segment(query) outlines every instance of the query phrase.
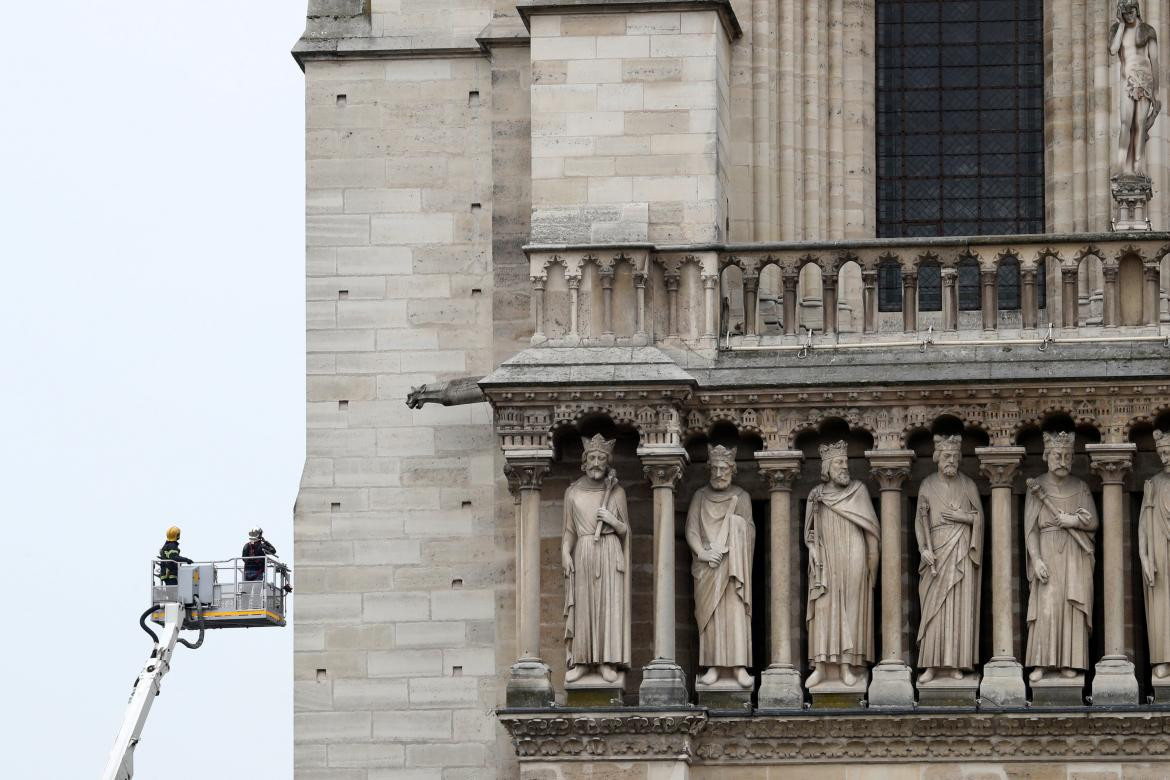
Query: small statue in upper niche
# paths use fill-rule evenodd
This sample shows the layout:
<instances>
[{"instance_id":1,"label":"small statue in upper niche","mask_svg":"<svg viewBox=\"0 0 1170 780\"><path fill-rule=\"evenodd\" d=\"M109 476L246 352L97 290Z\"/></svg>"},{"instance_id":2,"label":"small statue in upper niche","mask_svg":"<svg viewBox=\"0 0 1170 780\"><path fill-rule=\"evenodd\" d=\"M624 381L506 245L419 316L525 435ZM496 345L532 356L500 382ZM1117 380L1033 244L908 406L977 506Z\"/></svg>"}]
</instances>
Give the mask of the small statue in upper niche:
<instances>
[{"instance_id":1,"label":"small statue in upper niche","mask_svg":"<svg viewBox=\"0 0 1170 780\"><path fill-rule=\"evenodd\" d=\"M699 665L708 669L698 680L702 685L714 685L724 673L742 688L750 689L755 681L748 669L752 664L751 622L752 594L751 572L755 535L750 495L742 488L731 483L736 472L735 450L720 446L708 447L709 484L699 489L691 500L684 535L693 554L692 574L694 578L696 618L699 630Z\"/></svg>"},{"instance_id":2,"label":"small statue in upper niche","mask_svg":"<svg viewBox=\"0 0 1170 780\"><path fill-rule=\"evenodd\" d=\"M1118 0L1116 20L1110 30L1110 54L1119 56L1120 131L1117 164L1119 175L1145 176L1145 149L1151 129L1162 107L1158 98L1159 79L1158 42L1154 28L1142 20L1137 0Z\"/></svg>"},{"instance_id":3,"label":"small statue in upper niche","mask_svg":"<svg viewBox=\"0 0 1170 780\"><path fill-rule=\"evenodd\" d=\"M562 566L566 577L565 636L567 659L566 683L577 682L594 667L606 683L617 682L619 668L629 667L630 660L629 576L630 568L628 511L625 491L619 484L611 463L615 441L596 435L591 439L583 439L582 476L567 489L564 498L564 521L561 552Z\"/></svg>"},{"instance_id":4,"label":"small statue in upper niche","mask_svg":"<svg viewBox=\"0 0 1170 780\"><path fill-rule=\"evenodd\" d=\"M1170 675L1170 433L1155 431L1154 436L1157 453L1163 464L1164 470L1145 482L1138 531L1139 554L1143 576L1149 651L1155 679L1164 679Z\"/></svg>"}]
</instances>

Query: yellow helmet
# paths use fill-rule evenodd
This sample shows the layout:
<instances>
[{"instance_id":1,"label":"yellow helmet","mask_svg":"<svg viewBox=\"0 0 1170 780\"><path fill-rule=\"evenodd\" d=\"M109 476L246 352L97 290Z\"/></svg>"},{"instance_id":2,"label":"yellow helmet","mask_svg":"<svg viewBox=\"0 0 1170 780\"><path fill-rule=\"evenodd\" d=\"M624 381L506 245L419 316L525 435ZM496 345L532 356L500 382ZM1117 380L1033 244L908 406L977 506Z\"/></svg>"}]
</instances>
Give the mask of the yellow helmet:
<instances>
[{"instance_id":1,"label":"yellow helmet","mask_svg":"<svg viewBox=\"0 0 1170 780\"><path fill-rule=\"evenodd\" d=\"M181 533L180 528L176 526L173 526L167 529L166 536L167 541L178 541Z\"/></svg>"}]
</instances>

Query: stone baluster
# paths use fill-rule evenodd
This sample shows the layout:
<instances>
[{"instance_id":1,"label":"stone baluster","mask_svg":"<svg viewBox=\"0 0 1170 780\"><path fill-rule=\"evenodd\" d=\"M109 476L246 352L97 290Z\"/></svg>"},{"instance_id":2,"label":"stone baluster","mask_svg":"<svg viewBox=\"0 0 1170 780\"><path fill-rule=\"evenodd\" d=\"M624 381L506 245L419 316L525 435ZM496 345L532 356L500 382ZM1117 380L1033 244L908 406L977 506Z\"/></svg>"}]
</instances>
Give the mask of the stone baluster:
<instances>
[{"instance_id":1,"label":"stone baluster","mask_svg":"<svg viewBox=\"0 0 1170 780\"><path fill-rule=\"evenodd\" d=\"M871 475L878 483L881 495L880 507L881 605L881 661L874 667L868 693L869 707L907 707L914 706L914 690L902 640L904 624L902 582L902 532L904 520L902 485L909 476L914 452L907 450L875 450L864 453L871 466Z\"/></svg>"},{"instance_id":2,"label":"stone baluster","mask_svg":"<svg viewBox=\"0 0 1170 780\"><path fill-rule=\"evenodd\" d=\"M1092 688L1093 706L1124 705L1137 705L1139 693L1134 664L1127 653L1124 628L1125 594L1131 586L1132 569L1124 561L1125 487L1126 477L1132 466L1136 445L1131 443L1086 444L1092 468L1101 478L1103 486L1102 509L1102 564L1105 575L1103 579L1104 655L1096 665Z\"/></svg>"},{"instance_id":3,"label":"stone baluster","mask_svg":"<svg viewBox=\"0 0 1170 780\"><path fill-rule=\"evenodd\" d=\"M668 303L668 313L667 334L668 338L677 338L679 334L679 306L678 302L681 273L676 270L672 271L668 270L664 277L667 291Z\"/></svg>"},{"instance_id":4,"label":"stone baluster","mask_svg":"<svg viewBox=\"0 0 1170 780\"><path fill-rule=\"evenodd\" d=\"M874 270L867 270L862 272L863 286L863 332L868 334L877 332L877 313L878 309L877 286L878 272Z\"/></svg>"},{"instance_id":5,"label":"stone baluster","mask_svg":"<svg viewBox=\"0 0 1170 780\"><path fill-rule=\"evenodd\" d=\"M782 276L783 294L783 320L784 334L789 336L796 335L797 321L797 290L799 279L799 273L785 271Z\"/></svg>"},{"instance_id":6,"label":"stone baluster","mask_svg":"<svg viewBox=\"0 0 1170 780\"><path fill-rule=\"evenodd\" d=\"M604 267L599 268L599 278L602 289L603 321L602 326L602 336L613 336L613 289L615 270L612 266Z\"/></svg>"},{"instance_id":7,"label":"stone baluster","mask_svg":"<svg viewBox=\"0 0 1170 780\"><path fill-rule=\"evenodd\" d=\"M1159 321L1159 282L1160 270L1158 264L1146 264L1144 270L1143 321L1145 325L1157 325Z\"/></svg>"},{"instance_id":8,"label":"stone baluster","mask_svg":"<svg viewBox=\"0 0 1170 780\"><path fill-rule=\"evenodd\" d=\"M636 300L635 323L635 342L639 344L645 344L648 340L645 317L646 305L646 284L647 274L636 270L634 278Z\"/></svg>"},{"instance_id":9,"label":"stone baluster","mask_svg":"<svg viewBox=\"0 0 1170 780\"><path fill-rule=\"evenodd\" d=\"M916 270L903 270L902 278L903 290L902 308L904 333L917 333L917 315L918 311L917 290L917 274Z\"/></svg>"},{"instance_id":10,"label":"stone baluster","mask_svg":"<svg viewBox=\"0 0 1170 780\"><path fill-rule=\"evenodd\" d=\"M1061 267L1062 281L1062 328L1076 328L1078 323L1078 308L1079 304L1078 291L1078 275L1077 268Z\"/></svg>"},{"instance_id":11,"label":"stone baluster","mask_svg":"<svg viewBox=\"0 0 1170 780\"><path fill-rule=\"evenodd\" d=\"M744 326L744 332L746 337L754 337L758 335L757 309L758 305L758 289L759 279L758 274L750 274L745 272L743 276L743 300L745 321Z\"/></svg>"},{"instance_id":12,"label":"stone baluster","mask_svg":"<svg viewBox=\"0 0 1170 780\"><path fill-rule=\"evenodd\" d=\"M995 330L997 326L997 272L994 268L990 269L980 269L982 326L985 331Z\"/></svg>"},{"instance_id":13,"label":"stone baluster","mask_svg":"<svg viewBox=\"0 0 1170 780\"><path fill-rule=\"evenodd\" d=\"M1036 329L1038 320L1038 302L1036 288L1037 270L1033 268L1021 268L1021 321L1023 329Z\"/></svg>"},{"instance_id":14,"label":"stone baluster","mask_svg":"<svg viewBox=\"0 0 1170 780\"><path fill-rule=\"evenodd\" d=\"M1119 323L1120 301L1120 293L1118 285L1119 267L1114 264L1102 264L1102 273L1104 282L1103 301L1103 325L1108 328L1117 327Z\"/></svg>"},{"instance_id":15,"label":"stone baluster","mask_svg":"<svg viewBox=\"0 0 1170 780\"><path fill-rule=\"evenodd\" d=\"M1024 447L995 446L976 448L982 474L989 480L991 488L992 628L993 637L992 656L984 665L979 691L980 698L989 705L1001 707L1025 706L1026 698L1022 666L1015 656L1015 642L1012 619L1015 596L1012 561L1015 538L1012 484L1025 451Z\"/></svg>"},{"instance_id":16,"label":"stone baluster","mask_svg":"<svg viewBox=\"0 0 1170 780\"><path fill-rule=\"evenodd\" d=\"M958 306L957 283L958 273L957 269L948 267L940 270L942 291L943 331L956 331L958 327Z\"/></svg>"},{"instance_id":17,"label":"stone baluster","mask_svg":"<svg viewBox=\"0 0 1170 780\"><path fill-rule=\"evenodd\" d=\"M579 339L580 335L579 330L579 310L581 275L566 276L569 292L569 309L570 323L568 336L570 340L574 341Z\"/></svg>"},{"instance_id":18,"label":"stone baluster","mask_svg":"<svg viewBox=\"0 0 1170 780\"><path fill-rule=\"evenodd\" d=\"M711 339L717 337L716 322L717 307L716 298L716 286L719 278L713 274L705 274L702 278L704 286L704 338Z\"/></svg>"},{"instance_id":19,"label":"stone baluster","mask_svg":"<svg viewBox=\"0 0 1170 780\"><path fill-rule=\"evenodd\" d=\"M802 453L798 451L762 451L756 453L759 469L767 481L770 493L769 546L769 619L771 630L769 651L770 665L762 672L759 699L759 709L802 709L804 701L800 672L794 658L793 609L800 601L794 592L794 584L799 582L798 572L793 569L793 552L799 546L801 535L793 533L794 521L792 510L792 486L800 472Z\"/></svg>"},{"instance_id":20,"label":"stone baluster","mask_svg":"<svg viewBox=\"0 0 1170 780\"><path fill-rule=\"evenodd\" d=\"M675 630L676 626L675 605L676 594L675 575L675 486L681 478L688 460L685 449L678 447L653 447L639 449L638 454L643 464L644 472L652 487L653 498L654 594L654 660L643 669L643 679L639 692L639 705L644 706L685 706L688 697L684 674L676 660Z\"/></svg>"},{"instance_id":21,"label":"stone baluster","mask_svg":"<svg viewBox=\"0 0 1170 780\"><path fill-rule=\"evenodd\" d=\"M516 572L516 587L518 592L517 635L517 661L512 665L506 688L506 701L508 707L551 707L554 698L549 667L540 659L540 606L541 596L540 569L540 499L542 482L549 470L554 454L548 450L505 451L505 471L517 487L519 494L519 515Z\"/></svg>"},{"instance_id":22,"label":"stone baluster","mask_svg":"<svg viewBox=\"0 0 1170 780\"><path fill-rule=\"evenodd\" d=\"M823 331L826 336L831 336L837 333L838 308L837 303L838 279L835 273L825 273L822 279L822 309Z\"/></svg>"},{"instance_id":23,"label":"stone baluster","mask_svg":"<svg viewBox=\"0 0 1170 780\"><path fill-rule=\"evenodd\" d=\"M532 276L531 280L533 290L534 332L531 340L533 344L541 343L546 339L545 330L545 297L546 281L544 277Z\"/></svg>"}]
</instances>

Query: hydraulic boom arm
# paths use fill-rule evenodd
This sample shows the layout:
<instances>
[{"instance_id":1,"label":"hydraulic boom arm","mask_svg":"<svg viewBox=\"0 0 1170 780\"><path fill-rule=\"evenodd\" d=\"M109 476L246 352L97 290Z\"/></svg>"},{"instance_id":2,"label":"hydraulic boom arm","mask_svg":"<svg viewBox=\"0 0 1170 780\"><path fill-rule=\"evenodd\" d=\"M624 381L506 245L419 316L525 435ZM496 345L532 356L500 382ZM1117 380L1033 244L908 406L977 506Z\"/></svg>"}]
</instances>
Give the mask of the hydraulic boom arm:
<instances>
[{"instance_id":1,"label":"hydraulic boom arm","mask_svg":"<svg viewBox=\"0 0 1170 780\"><path fill-rule=\"evenodd\" d=\"M133 776L133 755L155 698L159 692L162 678L169 671L171 661L185 618L185 608L183 604L169 601L161 606L164 613L164 623L162 633L143 670L135 682L121 727L101 780L130 780Z\"/></svg>"}]
</instances>

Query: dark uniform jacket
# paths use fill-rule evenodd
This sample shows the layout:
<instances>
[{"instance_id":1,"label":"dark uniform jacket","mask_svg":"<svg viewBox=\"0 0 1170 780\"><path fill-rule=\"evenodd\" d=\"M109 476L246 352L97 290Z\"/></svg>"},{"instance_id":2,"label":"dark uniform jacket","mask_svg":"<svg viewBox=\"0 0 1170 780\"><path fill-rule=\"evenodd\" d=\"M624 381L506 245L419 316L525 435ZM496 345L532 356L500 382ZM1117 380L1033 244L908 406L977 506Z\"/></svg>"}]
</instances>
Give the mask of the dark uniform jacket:
<instances>
[{"instance_id":1,"label":"dark uniform jacket","mask_svg":"<svg viewBox=\"0 0 1170 780\"><path fill-rule=\"evenodd\" d=\"M262 579L265 568L264 555L276 555L276 548L264 538L245 543L241 556L245 558L244 566L245 580L253 581Z\"/></svg>"},{"instance_id":2,"label":"dark uniform jacket","mask_svg":"<svg viewBox=\"0 0 1170 780\"><path fill-rule=\"evenodd\" d=\"M178 541L167 541L160 550L158 558L168 561L160 564L160 578L164 585L177 585L177 563L184 563L191 564L192 560L181 555Z\"/></svg>"}]
</instances>

